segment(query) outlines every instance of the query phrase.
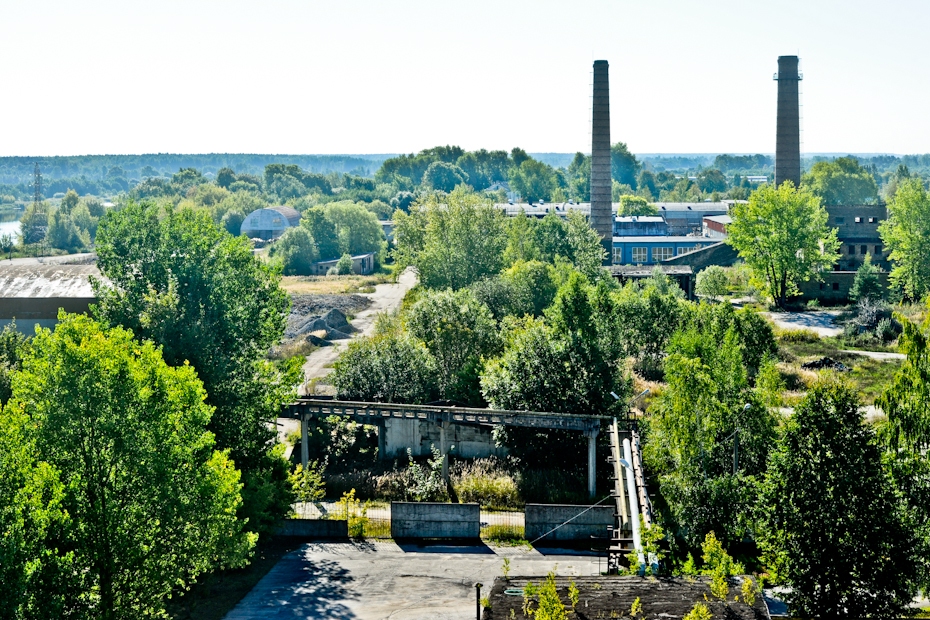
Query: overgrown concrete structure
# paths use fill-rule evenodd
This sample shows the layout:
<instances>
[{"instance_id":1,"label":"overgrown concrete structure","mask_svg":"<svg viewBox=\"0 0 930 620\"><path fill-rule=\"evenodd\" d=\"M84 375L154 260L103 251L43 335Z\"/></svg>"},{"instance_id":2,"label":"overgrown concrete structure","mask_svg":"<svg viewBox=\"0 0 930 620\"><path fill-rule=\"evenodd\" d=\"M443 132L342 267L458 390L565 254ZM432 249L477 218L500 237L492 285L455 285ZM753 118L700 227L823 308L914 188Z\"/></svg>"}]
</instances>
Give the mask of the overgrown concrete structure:
<instances>
[{"instance_id":1,"label":"overgrown concrete structure","mask_svg":"<svg viewBox=\"0 0 930 620\"><path fill-rule=\"evenodd\" d=\"M602 244L606 252L605 263L610 265L613 228L611 161L609 95L608 64L607 60L597 60L593 66L593 105L592 128L591 182L590 191L591 196L590 217L591 226L601 236Z\"/></svg>"},{"instance_id":2,"label":"overgrown concrete structure","mask_svg":"<svg viewBox=\"0 0 930 620\"><path fill-rule=\"evenodd\" d=\"M798 70L799 60L797 56L779 56L778 61L778 72L774 77L778 85L776 144L775 177L775 187L780 186L785 180L791 180L796 187L800 185L801 170L800 155L800 126L799 83L802 77Z\"/></svg>"}]
</instances>

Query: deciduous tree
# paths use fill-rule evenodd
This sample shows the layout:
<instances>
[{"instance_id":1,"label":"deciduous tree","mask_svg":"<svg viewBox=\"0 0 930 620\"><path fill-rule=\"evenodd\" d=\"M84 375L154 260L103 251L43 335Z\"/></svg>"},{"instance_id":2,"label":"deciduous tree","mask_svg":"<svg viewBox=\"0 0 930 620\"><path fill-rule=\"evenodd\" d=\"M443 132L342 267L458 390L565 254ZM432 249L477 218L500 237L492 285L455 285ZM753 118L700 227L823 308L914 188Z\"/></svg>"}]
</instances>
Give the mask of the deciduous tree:
<instances>
[{"instance_id":1,"label":"deciduous tree","mask_svg":"<svg viewBox=\"0 0 930 620\"><path fill-rule=\"evenodd\" d=\"M836 229L827 228L827 212L820 205L819 199L805 189L795 189L791 183L783 183L778 189L766 184L753 192L747 204L735 204L731 212L733 220L728 227L728 243L733 246L765 285L777 304L784 308L789 296L797 292L799 283L818 277L821 271L830 269L839 257L837 250L839 243Z\"/></svg>"},{"instance_id":2,"label":"deciduous tree","mask_svg":"<svg viewBox=\"0 0 930 620\"><path fill-rule=\"evenodd\" d=\"M901 290L906 298L912 300L922 299L930 290L930 198L920 179L906 179L901 182L888 207L889 218L881 224L879 229L883 242L890 250L889 258L894 264L890 273L891 283Z\"/></svg>"}]
</instances>

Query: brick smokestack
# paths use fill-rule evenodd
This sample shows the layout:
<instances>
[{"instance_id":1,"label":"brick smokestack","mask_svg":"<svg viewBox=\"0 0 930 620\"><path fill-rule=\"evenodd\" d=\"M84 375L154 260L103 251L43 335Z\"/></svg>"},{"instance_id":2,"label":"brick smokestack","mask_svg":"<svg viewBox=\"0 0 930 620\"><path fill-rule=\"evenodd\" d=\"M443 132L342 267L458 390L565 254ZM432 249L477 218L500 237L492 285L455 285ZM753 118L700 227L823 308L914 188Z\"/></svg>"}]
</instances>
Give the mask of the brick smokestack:
<instances>
[{"instance_id":1,"label":"brick smokestack","mask_svg":"<svg viewBox=\"0 0 930 620\"><path fill-rule=\"evenodd\" d=\"M601 237L603 246L607 253L604 264L611 264L611 257L613 228L611 164L610 121L609 98L608 63L605 59L594 62L592 135L591 180L590 192L591 198L590 224Z\"/></svg>"},{"instance_id":2,"label":"brick smokestack","mask_svg":"<svg viewBox=\"0 0 930 620\"><path fill-rule=\"evenodd\" d=\"M778 61L778 72L775 77L778 83L777 121L775 171L775 184L777 188L786 180L792 181L796 188L800 183L801 172L800 155L799 88L799 82L802 78L798 71L799 61L798 56L779 56Z\"/></svg>"}]
</instances>

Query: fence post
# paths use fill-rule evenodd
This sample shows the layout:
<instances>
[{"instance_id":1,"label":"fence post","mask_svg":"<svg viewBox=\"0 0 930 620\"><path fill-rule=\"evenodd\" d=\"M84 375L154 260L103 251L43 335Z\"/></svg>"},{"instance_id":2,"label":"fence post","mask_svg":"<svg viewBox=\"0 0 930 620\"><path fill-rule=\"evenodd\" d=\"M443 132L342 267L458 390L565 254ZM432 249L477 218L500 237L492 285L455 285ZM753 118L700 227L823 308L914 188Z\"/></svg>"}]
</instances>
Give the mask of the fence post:
<instances>
[{"instance_id":1,"label":"fence post","mask_svg":"<svg viewBox=\"0 0 930 620\"><path fill-rule=\"evenodd\" d=\"M475 583L476 593L476 620L481 620L481 589L483 586L483 584L479 582Z\"/></svg>"}]
</instances>

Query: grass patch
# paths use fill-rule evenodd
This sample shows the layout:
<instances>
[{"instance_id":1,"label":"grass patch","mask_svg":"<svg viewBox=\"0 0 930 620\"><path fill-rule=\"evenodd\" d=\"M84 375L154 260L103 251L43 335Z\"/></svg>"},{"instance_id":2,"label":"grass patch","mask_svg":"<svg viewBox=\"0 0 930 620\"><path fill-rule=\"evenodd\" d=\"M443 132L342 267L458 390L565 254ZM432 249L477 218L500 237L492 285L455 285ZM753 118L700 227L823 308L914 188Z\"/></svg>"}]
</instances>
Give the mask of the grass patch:
<instances>
[{"instance_id":1,"label":"grass patch","mask_svg":"<svg viewBox=\"0 0 930 620\"><path fill-rule=\"evenodd\" d=\"M391 282L392 275L380 273L365 276L357 275L335 276L282 276L282 287L290 294L342 294L365 293L373 292L376 285Z\"/></svg>"},{"instance_id":2,"label":"grass patch","mask_svg":"<svg viewBox=\"0 0 930 620\"><path fill-rule=\"evenodd\" d=\"M518 490L517 481L512 473L497 459L489 458L456 462L450 472L450 478L457 497L463 503L479 503L482 507L494 510L515 509L523 509L524 503Z\"/></svg>"},{"instance_id":3,"label":"grass patch","mask_svg":"<svg viewBox=\"0 0 930 620\"><path fill-rule=\"evenodd\" d=\"M274 360L285 360L297 356L304 357L308 355L318 347L305 339L301 338L273 347L268 354L268 358Z\"/></svg>"},{"instance_id":4,"label":"grass patch","mask_svg":"<svg viewBox=\"0 0 930 620\"><path fill-rule=\"evenodd\" d=\"M528 542L525 538L525 531L523 526L500 525L496 524L482 527L480 535L482 539L502 545L511 546L529 546Z\"/></svg>"}]
</instances>

